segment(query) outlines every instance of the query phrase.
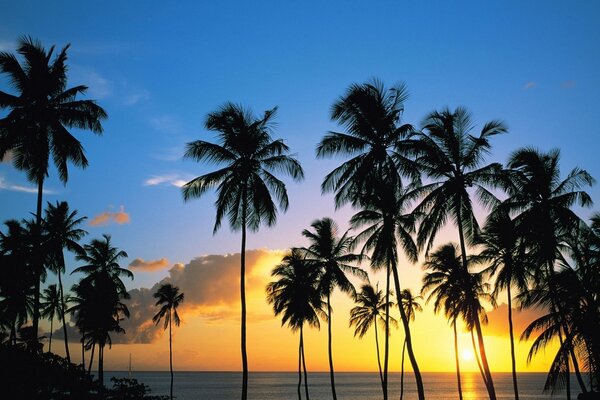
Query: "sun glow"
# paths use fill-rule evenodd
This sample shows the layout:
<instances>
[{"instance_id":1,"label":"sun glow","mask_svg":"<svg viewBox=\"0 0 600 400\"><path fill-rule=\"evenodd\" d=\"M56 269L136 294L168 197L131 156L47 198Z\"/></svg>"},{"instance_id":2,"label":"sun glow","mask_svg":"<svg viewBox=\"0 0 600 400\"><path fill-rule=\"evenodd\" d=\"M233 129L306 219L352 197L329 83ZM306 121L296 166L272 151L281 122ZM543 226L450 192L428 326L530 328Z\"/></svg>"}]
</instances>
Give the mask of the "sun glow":
<instances>
[{"instance_id":1,"label":"sun glow","mask_svg":"<svg viewBox=\"0 0 600 400\"><path fill-rule=\"evenodd\" d=\"M474 355L472 350L468 349L465 349L461 351L460 356L463 361L468 362L473 360L474 359Z\"/></svg>"}]
</instances>

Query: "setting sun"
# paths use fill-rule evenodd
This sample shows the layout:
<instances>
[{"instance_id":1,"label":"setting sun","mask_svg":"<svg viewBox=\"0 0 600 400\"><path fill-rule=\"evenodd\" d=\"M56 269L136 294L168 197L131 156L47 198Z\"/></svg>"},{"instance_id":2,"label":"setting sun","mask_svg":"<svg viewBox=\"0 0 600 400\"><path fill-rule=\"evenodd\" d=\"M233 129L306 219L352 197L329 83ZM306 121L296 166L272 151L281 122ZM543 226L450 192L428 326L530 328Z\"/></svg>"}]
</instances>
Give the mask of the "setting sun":
<instances>
[{"instance_id":1,"label":"setting sun","mask_svg":"<svg viewBox=\"0 0 600 400\"><path fill-rule=\"evenodd\" d=\"M461 360L462 360L466 362L472 361L474 359L474 355L472 350L469 349L465 349L461 351L460 356Z\"/></svg>"}]
</instances>

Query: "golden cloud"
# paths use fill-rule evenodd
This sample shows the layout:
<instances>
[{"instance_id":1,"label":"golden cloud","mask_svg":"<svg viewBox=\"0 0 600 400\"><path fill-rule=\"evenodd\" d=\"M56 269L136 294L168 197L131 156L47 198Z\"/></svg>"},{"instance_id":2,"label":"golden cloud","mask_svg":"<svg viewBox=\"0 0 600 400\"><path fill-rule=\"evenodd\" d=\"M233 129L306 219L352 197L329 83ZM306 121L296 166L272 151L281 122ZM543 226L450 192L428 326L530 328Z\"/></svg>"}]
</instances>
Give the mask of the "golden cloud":
<instances>
[{"instance_id":1,"label":"golden cloud","mask_svg":"<svg viewBox=\"0 0 600 400\"><path fill-rule=\"evenodd\" d=\"M89 225L94 226L102 226L107 225L111 223L121 224L130 223L131 220L129 214L124 211L124 206L120 206L120 210L117 212L106 211L94 217L89 223Z\"/></svg>"},{"instance_id":2,"label":"golden cloud","mask_svg":"<svg viewBox=\"0 0 600 400\"><path fill-rule=\"evenodd\" d=\"M141 271L148 272L156 271L166 268L170 263L166 258L162 258L157 260L149 260L147 261L141 258L135 258L129 265L130 268L137 271Z\"/></svg>"}]
</instances>

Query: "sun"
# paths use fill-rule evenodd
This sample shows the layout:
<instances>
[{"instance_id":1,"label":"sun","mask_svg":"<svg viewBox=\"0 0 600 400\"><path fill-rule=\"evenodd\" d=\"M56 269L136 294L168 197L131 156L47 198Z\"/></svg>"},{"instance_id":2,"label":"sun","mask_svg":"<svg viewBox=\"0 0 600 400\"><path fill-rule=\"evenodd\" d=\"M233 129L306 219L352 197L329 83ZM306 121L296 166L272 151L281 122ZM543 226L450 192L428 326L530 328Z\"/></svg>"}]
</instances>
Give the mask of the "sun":
<instances>
[{"instance_id":1,"label":"sun","mask_svg":"<svg viewBox=\"0 0 600 400\"><path fill-rule=\"evenodd\" d=\"M472 361L474 359L474 355L472 350L468 349L465 349L461 351L460 356L462 360L468 362L468 361Z\"/></svg>"}]
</instances>

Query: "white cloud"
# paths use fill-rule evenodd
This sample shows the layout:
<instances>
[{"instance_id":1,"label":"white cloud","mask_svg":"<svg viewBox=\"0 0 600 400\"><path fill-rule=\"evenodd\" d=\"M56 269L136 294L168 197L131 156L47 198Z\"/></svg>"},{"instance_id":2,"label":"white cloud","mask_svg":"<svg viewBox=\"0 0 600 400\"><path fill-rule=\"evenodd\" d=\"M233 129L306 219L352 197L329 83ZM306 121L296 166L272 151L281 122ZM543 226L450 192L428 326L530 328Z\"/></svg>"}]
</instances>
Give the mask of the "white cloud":
<instances>
[{"instance_id":1,"label":"white cloud","mask_svg":"<svg viewBox=\"0 0 600 400\"><path fill-rule=\"evenodd\" d=\"M181 121L178 117L171 115L161 115L163 116L154 117L150 119L150 123L153 128L161 132L173 135L183 133L183 130Z\"/></svg>"},{"instance_id":2,"label":"white cloud","mask_svg":"<svg viewBox=\"0 0 600 400\"><path fill-rule=\"evenodd\" d=\"M150 95L150 94L147 90L143 89L142 90L134 91L124 96L123 95L123 99L122 104L126 106L132 106L137 104L141 101L143 101L149 99Z\"/></svg>"},{"instance_id":3,"label":"white cloud","mask_svg":"<svg viewBox=\"0 0 600 400\"><path fill-rule=\"evenodd\" d=\"M0 190L4 190L20 192L26 193L37 194L38 191L36 187L32 186L27 186L15 184L8 182L4 177L0 176ZM55 192L51 190L43 189L43 194L54 194Z\"/></svg>"},{"instance_id":4,"label":"white cloud","mask_svg":"<svg viewBox=\"0 0 600 400\"><path fill-rule=\"evenodd\" d=\"M113 93L114 85L111 81L92 68L75 65L71 65L72 77L70 81L71 85L83 85L88 86L88 93L89 97L96 100L110 97Z\"/></svg>"},{"instance_id":5,"label":"white cloud","mask_svg":"<svg viewBox=\"0 0 600 400\"><path fill-rule=\"evenodd\" d=\"M536 82L531 81L529 82L524 85L524 89L527 90L535 88L537 86Z\"/></svg>"},{"instance_id":6,"label":"white cloud","mask_svg":"<svg viewBox=\"0 0 600 400\"><path fill-rule=\"evenodd\" d=\"M187 178L178 174L171 174L169 175L155 175L149 178L144 181L144 186L170 186L181 187L193 178Z\"/></svg>"}]
</instances>

